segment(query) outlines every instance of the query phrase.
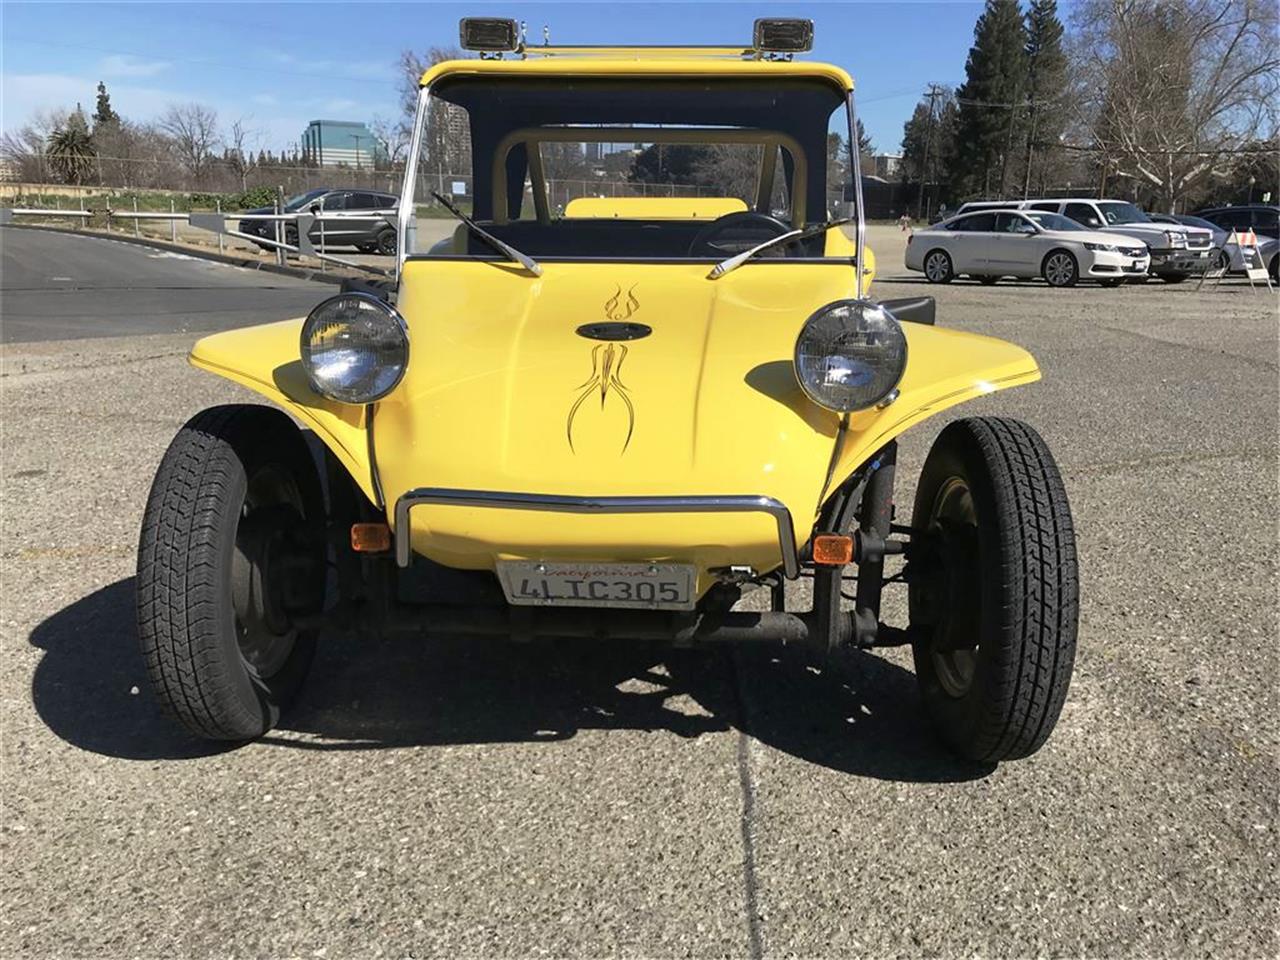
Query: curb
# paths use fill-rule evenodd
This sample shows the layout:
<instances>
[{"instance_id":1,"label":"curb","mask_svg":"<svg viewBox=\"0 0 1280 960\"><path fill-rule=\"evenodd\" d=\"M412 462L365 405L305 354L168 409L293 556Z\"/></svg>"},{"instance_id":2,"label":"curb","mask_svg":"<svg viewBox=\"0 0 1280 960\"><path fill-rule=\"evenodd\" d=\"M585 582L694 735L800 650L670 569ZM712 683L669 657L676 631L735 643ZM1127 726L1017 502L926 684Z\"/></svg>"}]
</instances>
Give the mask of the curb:
<instances>
[{"instance_id":1,"label":"curb","mask_svg":"<svg viewBox=\"0 0 1280 960\"><path fill-rule=\"evenodd\" d=\"M36 230L105 239L176 253L249 270L255 270L312 281L338 285L351 277L344 275L337 275L331 272L322 272L317 269L279 265L191 247L160 240L89 230L77 230L38 224L25 224L9 223L6 227L27 230Z\"/></svg>"}]
</instances>

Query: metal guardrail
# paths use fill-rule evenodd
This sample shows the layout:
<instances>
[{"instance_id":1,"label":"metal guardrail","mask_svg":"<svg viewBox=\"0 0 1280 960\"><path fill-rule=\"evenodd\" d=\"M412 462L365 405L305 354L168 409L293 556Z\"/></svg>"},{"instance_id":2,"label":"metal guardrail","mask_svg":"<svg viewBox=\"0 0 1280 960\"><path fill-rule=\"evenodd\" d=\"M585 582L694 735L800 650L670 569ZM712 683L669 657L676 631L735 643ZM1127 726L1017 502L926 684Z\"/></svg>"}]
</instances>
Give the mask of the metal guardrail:
<instances>
[{"instance_id":1,"label":"metal guardrail","mask_svg":"<svg viewBox=\"0 0 1280 960\"><path fill-rule=\"evenodd\" d=\"M287 254L313 258L323 264L332 263L386 277L393 275L391 271L335 256L325 252L325 224L332 221L381 219L396 227L399 213L395 210L341 211L258 214L248 213L226 214L219 209L211 213L192 213L118 210L108 207L98 210L70 210L28 207L0 208L0 224L12 223L16 217L80 220L84 226L95 216L105 216L108 234L113 220L134 220L134 236L141 236L138 226L141 221L161 221L170 223L170 241L177 243L177 227L179 223L217 234L219 254L225 254L224 237L234 237L277 251L277 262L283 264ZM274 238L245 233L228 225L228 219L237 223L244 221L264 221L278 224ZM295 224L297 244L288 243L284 224ZM312 242L310 233L318 223L320 232L318 244Z\"/></svg>"}]
</instances>

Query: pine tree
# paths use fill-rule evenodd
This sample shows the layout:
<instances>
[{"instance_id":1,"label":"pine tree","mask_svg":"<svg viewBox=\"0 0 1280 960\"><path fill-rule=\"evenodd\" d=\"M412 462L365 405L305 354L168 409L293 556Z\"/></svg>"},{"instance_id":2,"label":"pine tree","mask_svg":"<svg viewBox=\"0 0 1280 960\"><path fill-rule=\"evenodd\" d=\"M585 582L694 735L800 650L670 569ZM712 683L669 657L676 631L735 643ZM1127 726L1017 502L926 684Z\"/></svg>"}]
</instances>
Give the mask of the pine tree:
<instances>
[{"instance_id":1,"label":"pine tree","mask_svg":"<svg viewBox=\"0 0 1280 960\"><path fill-rule=\"evenodd\" d=\"M1027 95L1029 103L1029 114L1026 126L1026 155L1024 163L1023 191L1024 197L1030 191L1033 178L1038 171L1043 187L1043 173L1059 159L1051 150L1038 145L1056 143L1064 129L1066 112L1063 107L1067 86L1067 61L1062 45L1064 30L1057 13L1057 0L1032 0L1026 16Z\"/></svg>"},{"instance_id":2,"label":"pine tree","mask_svg":"<svg viewBox=\"0 0 1280 960\"><path fill-rule=\"evenodd\" d=\"M858 147L860 156L865 157L873 156L875 150L874 145L869 135L868 135L860 118L856 122L856 129L858 140Z\"/></svg>"},{"instance_id":3,"label":"pine tree","mask_svg":"<svg viewBox=\"0 0 1280 960\"><path fill-rule=\"evenodd\" d=\"M956 188L962 197L978 193L988 195L994 187L1003 193L1006 185L1009 155L1024 141L1016 136L1023 118L1026 94L1027 32L1017 0L988 0L975 26L974 39L966 64L966 81L957 92L959 111L957 133Z\"/></svg>"},{"instance_id":4,"label":"pine tree","mask_svg":"<svg viewBox=\"0 0 1280 960\"><path fill-rule=\"evenodd\" d=\"M96 108L93 117L95 131L100 127L120 124L120 118L113 108L104 82L100 81L97 86Z\"/></svg>"}]
</instances>

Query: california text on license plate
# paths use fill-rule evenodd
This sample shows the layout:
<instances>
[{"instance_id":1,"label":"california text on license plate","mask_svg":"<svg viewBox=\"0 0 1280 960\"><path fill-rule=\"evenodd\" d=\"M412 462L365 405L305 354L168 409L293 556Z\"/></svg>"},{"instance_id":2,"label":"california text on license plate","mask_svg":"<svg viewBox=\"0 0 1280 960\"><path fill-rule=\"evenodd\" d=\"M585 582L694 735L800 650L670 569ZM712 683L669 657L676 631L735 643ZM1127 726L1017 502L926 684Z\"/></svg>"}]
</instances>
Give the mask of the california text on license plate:
<instances>
[{"instance_id":1,"label":"california text on license plate","mask_svg":"<svg viewBox=\"0 0 1280 960\"><path fill-rule=\"evenodd\" d=\"M692 609L694 602L695 569L693 565L633 563L603 564L538 561L498 561L497 573L509 602L515 605L616 607L648 609Z\"/></svg>"}]
</instances>

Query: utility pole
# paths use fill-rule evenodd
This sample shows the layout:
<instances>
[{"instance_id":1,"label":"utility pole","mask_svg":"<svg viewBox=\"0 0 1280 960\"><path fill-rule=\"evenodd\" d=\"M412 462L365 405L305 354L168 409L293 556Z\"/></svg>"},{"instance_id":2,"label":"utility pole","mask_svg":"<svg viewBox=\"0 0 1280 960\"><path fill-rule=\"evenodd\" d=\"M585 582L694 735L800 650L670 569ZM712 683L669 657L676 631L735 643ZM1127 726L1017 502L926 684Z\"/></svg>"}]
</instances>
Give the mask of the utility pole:
<instances>
[{"instance_id":1,"label":"utility pole","mask_svg":"<svg viewBox=\"0 0 1280 960\"><path fill-rule=\"evenodd\" d=\"M930 83L927 92L929 100L929 119L926 136L924 155L922 159L920 174L920 182L918 191L916 220L920 220L923 216L923 204L925 185L928 178L930 153L934 134L935 122L935 102L942 92L941 88L938 84Z\"/></svg>"},{"instance_id":2,"label":"utility pole","mask_svg":"<svg viewBox=\"0 0 1280 960\"><path fill-rule=\"evenodd\" d=\"M1028 199L1029 193L1034 152L1034 142L1037 118L1036 101L1033 97L1029 102L1029 108L1030 112L1026 160L1024 175L1023 200Z\"/></svg>"}]
</instances>

